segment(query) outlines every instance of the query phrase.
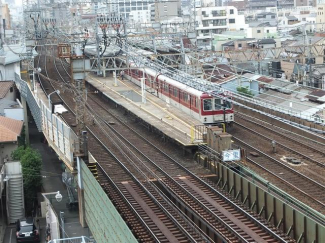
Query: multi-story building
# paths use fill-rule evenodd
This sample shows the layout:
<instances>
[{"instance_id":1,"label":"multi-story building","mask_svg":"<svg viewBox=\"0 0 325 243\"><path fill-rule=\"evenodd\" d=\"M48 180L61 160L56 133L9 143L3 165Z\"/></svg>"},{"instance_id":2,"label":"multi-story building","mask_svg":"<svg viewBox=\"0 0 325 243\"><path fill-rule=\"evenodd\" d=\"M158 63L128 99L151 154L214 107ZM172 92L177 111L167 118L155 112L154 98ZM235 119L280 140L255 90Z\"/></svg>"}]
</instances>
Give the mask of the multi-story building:
<instances>
[{"instance_id":1,"label":"multi-story building","mask_svg":"<svg viewBox=\"0 0 325 243\"><path fill-rule=\"evenodd\" d=\"M168 20L176 17L181 16L181 5L180 1L177 1L173 2L161 2L153 4L150 5L151 11L151 21L153 22L157 21L158 22Z\"/></svg>"},{"instance_id":2,"label":"multi-story building","mask_svg":"<svg viewBox=\"0 0 325 243\"><path fill-rule=\"evenodd\" d=\"M227 30L242 30L246 28L245 19L244 15L239 15L237 9L231 6L230 7L226 6L227 7L212 7L198 8L196 11L196 20L197 24L196 28L197 36L197 45L211 46L211 42L214 34L220 34Z\"/></svg>"},{"instance_id":3,"label":"multi-story building","mask_svg":"<svg viewBox=\"0 0 325 243\"><path fill-rule=\"evenodd\" d=\"M155 2L154 0L149 0L145 1L141 0L110 0L108 6L109 4L110 9L108 9L112 12L118 12L124 15L125 18L128 19L131 11L136 11L149 10L149 5Z\"/></svg>"},{"instance_id":4,"label":"multi-story building","mask_svg":"<svg viewBox=\"0 0 325 243\"><path fill-rule=\"evenodd\" d=\"M273 7L286 8L291 8L295 6L295 2L301 0L262 0L264 1L258 0L249 0L249 4L248 5L250 10L259 10L257 9L265 10L266 8ZM306 0L302 0L304 1Z\"/></svg>"},{"instance_id":5,"label":"multi-story building","mask_svg":"<svg viewBox=\"0 0 325 243\"><path fill-rule=\"evenodd\" d=\"M321 3L323 4L318 4L317 7L316 25L316 27L317 31L322 32L324 32L325 28L324 29L325 21L325 14L324 16L325 8L325 3Z\"/></svg>"}]
</instances>

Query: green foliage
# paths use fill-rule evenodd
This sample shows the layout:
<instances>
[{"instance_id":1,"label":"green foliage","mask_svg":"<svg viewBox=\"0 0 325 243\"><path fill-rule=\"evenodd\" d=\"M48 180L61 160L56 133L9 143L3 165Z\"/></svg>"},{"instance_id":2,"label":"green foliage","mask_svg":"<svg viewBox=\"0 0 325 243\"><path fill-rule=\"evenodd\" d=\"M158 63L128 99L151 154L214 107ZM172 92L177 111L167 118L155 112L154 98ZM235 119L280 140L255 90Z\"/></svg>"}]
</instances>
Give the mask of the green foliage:
<instances>
[{"instance_id":1,"label":"green foliage","mask_svg":"<svg viewBox=\"0 0 325 243\"><path fill-rule=\"evenodd\" d=\"M19 146L12 154L13 160L20 160L22 167L23 176L24 184L24 192L26 208L26 213L31 212L33 208L34 202L37 197L37 192L39 191L42 184L41 170L42 166L42 159L40 153L36 150L30 147L23 148L24 146Z\"/></svg>"},{"instance_id":2,"label":"green foliage","mask_svg":"<svg viewBox=\"0 0 325 243\"><path fill-rule=\"evenodd\" d=\"M18 146L24 146L25 148L26 144L26 136L25 131L25 127L24 125L21 133L19 137L18 138Z\"/></svg>"},{"instance_id":3,"label":"green foliage","mask_svg":"<svg viewBox=\"0 0 325 243\"><path fill-rule=\"evenodd\" d=\"M25 188L32 188L39 189L41 185L41 173L40 173L42 165L42 161L41 156L39 152L29 147L27 147L24 153L21 158L21 162L22 166L23 174Z\"/></svg>"},{"instance_id":4,"label":"green foliage","mask_svg":"<svg viewBox=\"0 0 325 243\"><path fill-rule=\"evenodd\" d=\"M249 91L247 87L237 87L237 89L238 93L248 97L252 97L254 96L252 92L250 90Z\"/></svg>"},{"instance_id":5,"label":"green foliage","mask_svg":"<svg viewBox=\"0 0 325 243\"><path fill-rule=\"evenodd\" d=\"M18 160L19 162L21 158L24 154L25 152L25 148L24 146L20 146L15 150L13 151L11 155L13 159L14 160Z\"/></svg>"}]
</instances>

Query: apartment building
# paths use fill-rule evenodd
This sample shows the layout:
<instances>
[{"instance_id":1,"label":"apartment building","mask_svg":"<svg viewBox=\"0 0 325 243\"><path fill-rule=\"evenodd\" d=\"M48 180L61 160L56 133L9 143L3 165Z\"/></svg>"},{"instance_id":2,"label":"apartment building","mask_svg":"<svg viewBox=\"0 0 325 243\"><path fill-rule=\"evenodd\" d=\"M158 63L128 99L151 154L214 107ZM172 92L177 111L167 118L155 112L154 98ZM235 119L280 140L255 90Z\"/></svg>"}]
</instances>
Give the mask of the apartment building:
<instances>
[{"instance_id":1,"label":"apartment building","mask_svg":"<svg viewBox=\"0 0 325 243\"><path fill-rule=\"evenodd\" d=\"M244 30L247 26L245 23L245 15L239 15L237 9L231 6L226 6L224 7L208 7L198 8L196 11L196 19L197 27L196 25L197 39L197 45L204 46L211 46L211 41L213 38L214 34L220 34L228 30Z\"/></svg>"},{"instance_id":2,"label":"apartment building","mask_svg":"<svg viewBox=\"0 0 325 243\"><path fill-rule=\"evenodd\" d=\"M295 6L296 2L301 0L262 0L264 1L258 0L249 0L249 1L248 5L250 10L264 10L267 8L273 7L284 8L292 8ZM306 0L304 0L300 3L304 5L304 1ZM298 5L301 6L303 5Z\"/></svg>"},{"instance_id":3,"label":"apartment building","mask_svg":"<svg viewBox=\"0 0 325 243\"><path fill-rule=\"evenodd\" d=\"M152 0L146 0L148 1L139 0L110 0L109 3L109 11L114 12L118 12L122 14L123 14L126 19L129 19L129 16L132 11L138 11L149 10L149 5L154 3L156 1Z\"/></svg>"}]
</instances>

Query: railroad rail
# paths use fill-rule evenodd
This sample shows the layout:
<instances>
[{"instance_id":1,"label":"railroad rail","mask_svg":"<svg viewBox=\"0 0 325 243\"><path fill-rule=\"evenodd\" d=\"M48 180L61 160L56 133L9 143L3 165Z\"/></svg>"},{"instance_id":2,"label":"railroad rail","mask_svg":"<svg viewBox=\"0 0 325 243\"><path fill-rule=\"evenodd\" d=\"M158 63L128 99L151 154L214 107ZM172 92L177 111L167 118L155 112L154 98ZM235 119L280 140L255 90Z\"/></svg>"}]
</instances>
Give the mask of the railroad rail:
<instances>
[{"instance_id":1,"label":"railroad rail","mask_svg":"<svg viewBox=\"0 0 325 243\"><path fill-rule=\"evenodd\" d=\"M90 144L89 148L94 155L100 154L101 160L98 164L101 169L102 173L105 177L99 175L99 180L104 189L108 192L110 197L114 202L118 202L117 205L122 215L129 215L130 208L121 206L121 203L124 202L131 206L131 209L137 213L141 220L148 229L152 237L159 242L204 242L199 234L196 234L195 226L189 224L188 228L183 228L179 223L181 219L172 209L166 210L166 202L164 206L158 201L164 200L156 194L158 193L152 194L153 189L149 186L154 183L147 179L143 182L137 179L134 172L131 172L104 144L101 139L94 134L94 131L88 128L92 136L89 138ZM133 224L134 219L130 215L131 221L129 223L136 226L134 230L138 231L137 226L134 222ZM148 235L140 235L140 237L148 238ZM109 187L107 181L110 181L110 184L114 187ZM124 200L119 202L120 197L124 197ZM116 195L116 191L120 191L118 195ZM139 170L137 174L142 174ZM192 234L196 235L193 238L191 235Z\"/></svg>"},{"instance_id":2,"label":"railroad rail","mask_svg":"<svg viewBox=\"0 0 325 243\"><path fill-rule=\"evenodd\" d=\"M139 165L145 170L155 172L153 177L159 181L165 189L176 198L184 203L188 207L187 211L189 211L196 215L203 217L203 223L207 221L210 226L215 233L222 232L225 236L230 234L224 229L214 229L215 225L222 223L230 232L235 232L230 241L239 240L244 241L249 241L253 240L261 242L265 240L273 237L279 241L284 240L270 230L255 219L217 191L210 185L178 163L160 150L143 137L139 140L140 135L131 129L125 124L121 127L113 118L111 114L104 116L105 112L109 114L108 110L98 103L91 107L96 107L99 114L107 120L106 125L110 127L118 137L111 135L111 139L115 141L121 139L132 147L133 154L137 154L138 160L143 164ZM260 226L252 232L247 226L251 225L252 229L257 224ZM263 232L261 237L257 232ZM146 155L142 154L144 150ZM159 165L154 161L159 162Z\"/></svg>"},{"instance_id":3,"label":"railroad rail","mask_svg":"<svg viewBox=\"0 0 325 243\"><path fill-rule=\"evenodd\" d=\"M289 133L282 130L278 131L275 127L262 121L258 120L254 121L251 118L237 112L236 115L237 122L234 124L241 126L249 131L258 135L269 141L275 140L278 145L295 154L300 156L305 159L310 161L314 165L318 166L320 170L325 168L325 144L319 142L311 141L307 144L302 141L307 139L296 134ZM263 128L263 132L267 134L267 136L260 133L255 130L259 128ZM312 158L306 154L310 154L311 151L316 158ZM245 126L241 124L244 120ZM289 145L285 145L286 142ZM240 124L238 120L241 122Z\"/></svg>"},{"instance_id":4,"label":"railroad rail","mask_svg":"<svg viewBox=\"0 0 325 243\"><path fill-rule=\"evenodd\" d=\"M234 136L233 135L233 139L239 146L239 144L248 151L253 151L259 155L263 155L261 156L251 155L247 154L247 161L261 169L267 172L274 177L281 180L280 184L285 184L285 186L279 184L279 182L274 182L275 185L279 185L279 187L291 194L294 192L288 191L287 184L297 192L293 195L313 208L323 213L325 208L325 198L324 191L325 187L319 183L313 180L299 172L293 169L284 163L272 157L260 150L254 147L248 143ZM309 199L306 203L306 197Z\"/></svg>"},{"instance_id":5,"label":"railroad rail","mask_svg":"<svg viewBox=\"0 0 325 243\"><path fill-rule=\"evenodd\" d=\"M115 161L124 160L123 164L129 172L129 175L121 174L121 169L117 170L112 168L112 160L105 162L108 156L102 157L98 154L99 144L90 142L89 148L97 158L105 172L110 176L115 183L119 183L120 190L126 197L132 195L128 201L134 205L143 205L137 210L148 215L143 217L144 219L149 218L153 222L147 222L146 226L151 227L150 230L161 231L161 241L166 240L166 235L171 235L175 236L177 240L202 239L202 236L196 228L193 232L193 225L189 226L186 216L180 216L179 212L175 214L175 207L171 207L173 214L164 207L170 204L164 200L165 205L156 201L159 194L163 198L161 193L154 194L152 190L153 186L148 189L148 181L152 180L159 184L165 192L170 193L172 199L177 199L179 203L191 210L196 217L207 223L208 229L208 235L212 235L211 239L215 239L220 236L228 241L239 241L244 242L255 241L259 242L270 241L275 241L279 242L291 241L291 239L275 232L253 217L244 210L221 194L208 183L200 178L167 155L156 151L152 154L148 154L144 155L141 151L153 150L154 146L147 141L144 143L139 143L139 134L130 137L130 129L126 137L125 123L121 130L115 130L119 125L112 120L112 115L109 119L101 114L96 116L97 122L105 131L98 129L98 125L91 127L91 131L96 133L96 137L116 156L118 154L119 158L115 157ZM119 146L124 147L128 143L128 153L122 153L120 149L111 150L113 134L115 139L119 135L119 140L124 141ZM126 157L130 156L135 154L142 159L134 160L138 163L129 164L133 160L125 161ZM164 220L170 220L160 225L157 221L159 217L151 218L158 215L165 215ZM94 106L87 104L88 108L95 112L99 112L98 105ZM156 159L163 161L165 165L163 169L154 162ZM107 136L104 140L101 136L107 135L108 131L111 135L111 141ZM166 229L162 225L172 225L167 233ZM144 205L153 207L149 211L144 209ZM160 207L160 213L153 214L150 212L157 212ZM140 144L145 145L145 147L139 148ZM98 122L103 117L109 121L102 120ZM166 158L158 157L158 153ZM210 234L211 229L215 234ZM132 145L126 141L132 141ZM63 64L59 69L64 68ZM87 103L91 103L90 98ZM104 181L101 185L105 185Z\"/></svg>"},{"instance_id":6,"label":"railroad rail","mask_svg":"<svg viewBox=\"0 0 325 243\"><path fill-rule=\"evenodd\" d=\"M133 207L132 212L137 212L137 214L133 214L133 218L130 222L135 228L135 233L139 239L146 241L150 238L151 240L159 242L209 242L198 227L192 223L186 228L184 228L178 223L187 219L180 210L178 210L177 219L172 215L158 202L156 198L158 195L153 196L150 192L139 187L139 181L131 183L135 173L134 171L128 175L121 175L121 168L114 168L113 173L118 173L118 178L124 180L123 186L124 190L119 190L120 194L120 198L122 197L128 201L128 205ZM55 60L54 66L61 80L66 83L70 78L70 76L62 63ZM94 154L98 155L99 144L100 140L95 143L91 143L95 148L90 147L90 151ZM103 162L108 158L115 158L106 152L100 154L105 156L98 159ZM102 182L103 188L107 190L113 188L106 186L109 184L106 173L106 180ZM130 207L124 207L124 210L128 209L122 215L129 215ZM59 69L64 69L65 75L59 72ZM120 202L122 201L116 199L116 189L114 200ZM132 193L124 191L127 187ZM138 199L137 201L132 197L136 194L140 194L134 197ZM103 163L99 164L100 168L105 168L105 162L103 167L100 167ZM45 66L44 71L48 75L46 67ZM112 168L106 169L106 171L111 171ZM54 85L51 85L53 90L55 90ZM195 234L194 238L190 235ZM138 205L141 205L142 211ZM109 167L113 164L111 162ZM178 216L183 215L183 217Z\"/></svg>"}]
</instances>

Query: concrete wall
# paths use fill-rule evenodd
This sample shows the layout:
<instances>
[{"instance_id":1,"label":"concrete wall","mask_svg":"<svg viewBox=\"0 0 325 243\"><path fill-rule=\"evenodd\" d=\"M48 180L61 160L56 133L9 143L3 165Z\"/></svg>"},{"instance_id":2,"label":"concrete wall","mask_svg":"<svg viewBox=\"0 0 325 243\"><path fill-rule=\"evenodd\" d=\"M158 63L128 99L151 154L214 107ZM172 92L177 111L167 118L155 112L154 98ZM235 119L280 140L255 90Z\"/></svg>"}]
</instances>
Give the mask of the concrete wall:
<instances>
[{"instance_id":1,"label":"concrete wall","mask_svg":"<svg viewBox=\"0 0 325 243\"><path fill-rule=\"evenodd\" d=\"M15 80L15 73L20 73L20 66L19 62L15 62L17 63L13 63L3 66L4 65L0 65L0 72L1 72L0 76L0 80Z\"/></svg>"},{"instance_id":2,"label":"concrete wall","mask_svg":"<svg viewBox=\"0 0 325 243\"><path fill-rule=\"evenodd\" d=\"M4 159L11 160L12 160L11 155L14 150L18 148L18 144L16 143L0 143L0 168L3 163L4 163Z\"/></svg>"},{"instance_id":3,"label":"concrete wall","mask_svg":"<svg viewBox=\"0 0 325 243\"><path fill-rule=\"evenodd\" d=\"M288 80L290 80L292 74L294 69L295 63L291 62L281 61L281 68L285 73L287 81Z\"/></svg>"},{"instance_id":4,"label":"concrete wall","mask_svg":"<svg viewBox=\"0 0 325 243\"><path fill-rule=\"evenodd\" d=\"M22 121L24 121L24 112L23 108L8 108L10 109L5 108L4 111L5 117L6 117Z\"/></svg>"},{"instance_id":5,"label":"concrete wall","mask_svg":"<svg viewBox=\"0 0 325 243\"><path fill-rule=\"evenodd\" d=\"M60 239L60 228L58 218L54 210L53 209L51 204L47 197L46 200L46 224L49 225L50 225L51 233L51 239Z\"/></svg>"}]
</instances>

